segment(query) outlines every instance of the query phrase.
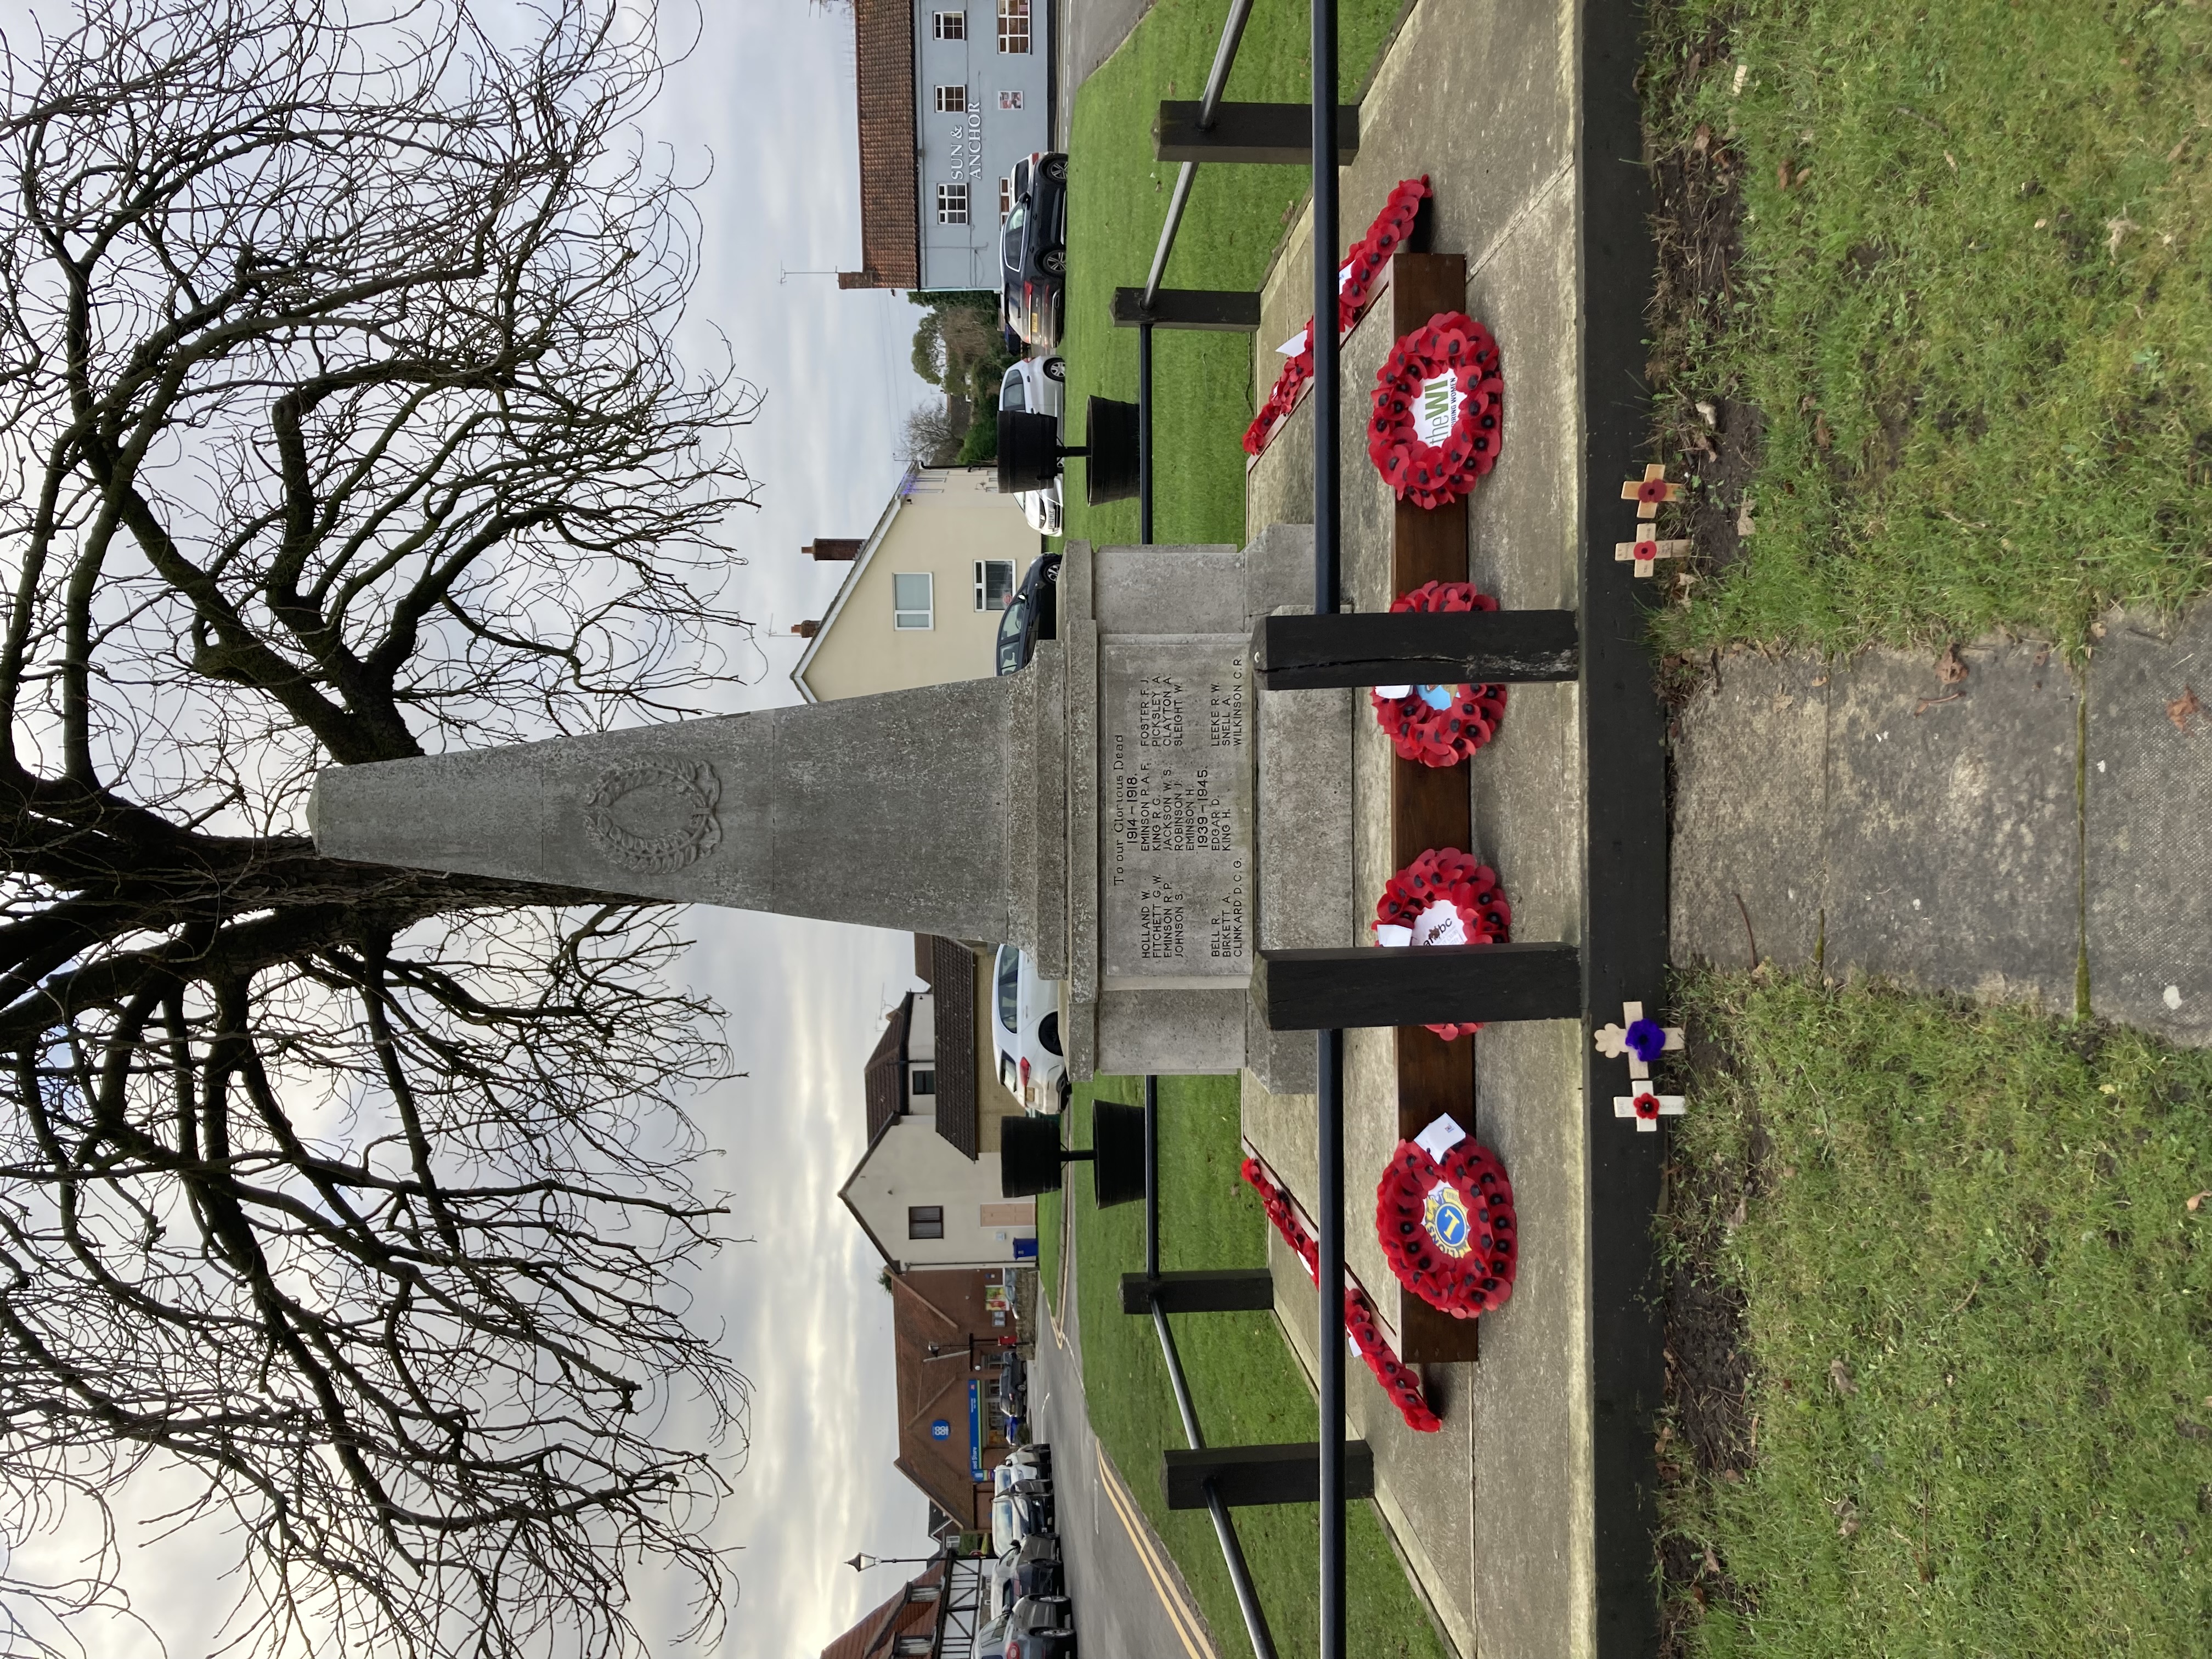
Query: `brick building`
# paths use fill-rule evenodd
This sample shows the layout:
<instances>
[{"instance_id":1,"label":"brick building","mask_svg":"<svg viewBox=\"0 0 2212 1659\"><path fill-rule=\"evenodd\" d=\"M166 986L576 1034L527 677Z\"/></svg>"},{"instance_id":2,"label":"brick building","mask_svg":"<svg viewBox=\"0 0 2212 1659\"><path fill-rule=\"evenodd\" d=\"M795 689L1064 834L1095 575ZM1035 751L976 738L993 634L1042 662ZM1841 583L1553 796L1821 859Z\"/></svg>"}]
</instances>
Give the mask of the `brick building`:
<instances>
[{"instance_id":1,"label":"brick building","mask_svg":"<svg viewBox=\"0 0 2212 1659\"><path fill-rule=\"evenodd\" d=\"M1007 1307L1012 1295L1012 1269L913 1270L891 1277L899 1453L895 1464L941 1510L964 1529L988 1529L990 1502L989 1472L1006 1459L1008 1446L994 1392L1001 1339L1017 1329Z\"/></svg>"}]
</instances>

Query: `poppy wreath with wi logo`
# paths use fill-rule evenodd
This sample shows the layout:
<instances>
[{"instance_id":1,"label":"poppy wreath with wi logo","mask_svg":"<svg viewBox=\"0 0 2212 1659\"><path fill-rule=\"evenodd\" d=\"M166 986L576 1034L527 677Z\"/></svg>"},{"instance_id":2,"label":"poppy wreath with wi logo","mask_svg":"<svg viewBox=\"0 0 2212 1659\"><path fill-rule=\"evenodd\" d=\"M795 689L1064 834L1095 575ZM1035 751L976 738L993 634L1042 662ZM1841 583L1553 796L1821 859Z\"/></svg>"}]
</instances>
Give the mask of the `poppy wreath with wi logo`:
<instances>
[{"instance_id":1,"label":"poppy wreath with wi logo","mask_svg":"<svg viewBox=\"0 0 2212 1659\"><path fill-rule=\"evenodd\" d=\"M1469 757L1492 740L1507 701L1505 686L1460 684L1454 686L1404 685L1373 688L1370 700L1379 725L1390 736L1398 757L1434 768L1448 767ZM1393 601L1391 611L1495 611L1498 603L1468 583L1430 581Z\"/></svg>"},{"instance_id":2,"label":"poppy wreath with wi logo","mask_svg":"<svg viewBox=\"0 0 2212 1659\"><path fill-rule=\"evenodd\" d=\"M1401 1142L1377 1188L1377 1240L1393 1272L1405 1287L1431 1305L1460 1318L1472 1318L1501 1306L1511 1295L1517 1263L1517 1233L1511 1185L1497 1155L1468 1137L1449 1147L1439 1159L1414 1140Z\"/></svg>"},{"instance_id":3,"label":"poppy wreath with wi logo","mask_svg":"<svg viewBox=\"0 0 2212 1659\"><path fill-rule=\"evenodd\" d=\"M1498 345L1487 328L1459 312L1442 313L1395 342L1378 378L1368 433L1370 458L1399 498L1431 511L1467 495L1496 463L1502 440L1502 383Z\"/></svg>"},{"instance_id":4,"label":"poppy wreath with wi logo","mask_svg":"<svg viewBox=\"0 0 2212 1659\"><path fill-rule=\"evenodd\" d=\"M1494 871L1458 848L1430 849L1392 876L1377 903L1372 927L1377 945L1393 947L1500 943L1509 941L1511 909ZM1427 1029L1447 1042L1480 1030L1479 1022L1430 1025Z\"/></svg>"}]
</instances>

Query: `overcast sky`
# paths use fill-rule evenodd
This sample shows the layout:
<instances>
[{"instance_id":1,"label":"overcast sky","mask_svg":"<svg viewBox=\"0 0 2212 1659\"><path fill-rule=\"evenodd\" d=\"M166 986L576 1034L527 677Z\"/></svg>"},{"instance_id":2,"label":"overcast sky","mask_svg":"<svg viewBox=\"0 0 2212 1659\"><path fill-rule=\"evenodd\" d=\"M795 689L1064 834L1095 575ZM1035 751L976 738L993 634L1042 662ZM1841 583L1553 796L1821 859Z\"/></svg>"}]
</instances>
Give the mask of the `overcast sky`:
<instances>
[{"instance_id":1,"label":"overcast sky","mask_svg":"<svg viewBox=\"0 0 2212 1659\"><path fill-rule=\"evenodd\" d=\"M721 1252L702 1285L698 1317L726 1328L728 1349L754 1381L750 1453L718 1527L741 1588L718 1659L807 1659L898 1586L900 1568L877 1568L862 1579L840 1563L859 1550L885 1557L922 1553L926 1499L897 1472L889 1297L876 1281L882 1263L835 1195L865 1145L860 1071L888 1007L912 980L910 935L697 908L687 978L729 1012L726 1040L745 1078L720 1086L694 1106L708 1140L724 1150L702 1182L734 1194L732 1231L750 1239ZM851 19L795 0L706 0L703 31L647 121L681 176L701 177L702 277L678 345L702 365L729 356L767 400L738 447L760 489L758 508L732 513L725 539L744 561L726 596L761 624L760 646L731 709L793 702L794 621L820 615L844 568L800 559L799 547L819 536L866 535L902 474L894 437L907 412L933 394L908 366L915 310L901 293L840 291L831 271L860 263ZM84 1634L104 1659L199 1659L229 1602L210 1571L236 1558L236 1540L210 1526L164 1541L126 1523L127 1583L153 1634L115 1626ZM654 1585L634 1584L648 1636L689 1622L682 1606L657 1607ZM665 0L678 45L702 21L687 0ZM0 21L62 9L49 0L0 0Z\"/></svg>"},{"instance_id":2,"label":"overcast sky","mask_svg":"<svg viewBox=\"0 0 2212 1659\"><path fill-rule=\"evenodd\" d=\"M924 1553L926 1500L897 1471L889 1298L876 1282L881 1261L835 1194L865 1146L860 1071L889 1001L907 989L912 970L911 936L700 908L692 912L692 981L729 1011L728 1043L750 1079L722 1086L699 1108L708 1137L731 1152L711 1177L736 1191L738 1229L757 1241L723 1253L700 1312L727 1321L730 1346L756 1382L750 1458L721 1523L743 1589L721 1651L729 1659L811 1656L897 1586L902 1568L882 1567L860 1578L842 1563L857 1550L889 1557ZM793 702L793 622L820 615L844 568L801 559L798 549L819 536L866 536L904 470L893 448L898 424L933 392L908 366L915 309L901 293L839 290L831 270L860 264L857 137L851 20L797 0L725 0L708 5L700 44L670 77L653 133L684 165L714 168L698 199L705 222L700 287L681 343L705 360L726 334L736 365L766 393L762 416L740 441L762 505L732 519L729 544L750 562L732 583L740 607L763 624L757 677L737 707Z\"/></svg>"}]
</instances>

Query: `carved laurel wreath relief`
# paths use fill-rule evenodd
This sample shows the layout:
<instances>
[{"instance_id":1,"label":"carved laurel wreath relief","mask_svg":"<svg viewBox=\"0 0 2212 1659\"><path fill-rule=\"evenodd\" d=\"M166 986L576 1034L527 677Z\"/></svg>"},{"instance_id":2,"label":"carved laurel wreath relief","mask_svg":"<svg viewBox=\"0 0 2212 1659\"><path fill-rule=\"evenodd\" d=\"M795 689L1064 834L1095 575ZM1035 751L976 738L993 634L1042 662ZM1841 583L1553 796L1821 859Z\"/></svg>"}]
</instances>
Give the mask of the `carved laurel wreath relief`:
<instances>
[{"instance_id":1,"label":"carved laurel wreath relief","mask_svg":"<svg viewBox=\"0 0 2212 1659\"><path fill-rule=\"evenodd\" d=\"M684 868L714 851L722 836L717 813L720 784L710 764L702 762L688 764L644 763L611 768L600 773L584 804L585 828L592 844L614 862L642 872L665 872ZM630 826L641 823L653 827L653 834Z\"/></svg>"}]
</instances>

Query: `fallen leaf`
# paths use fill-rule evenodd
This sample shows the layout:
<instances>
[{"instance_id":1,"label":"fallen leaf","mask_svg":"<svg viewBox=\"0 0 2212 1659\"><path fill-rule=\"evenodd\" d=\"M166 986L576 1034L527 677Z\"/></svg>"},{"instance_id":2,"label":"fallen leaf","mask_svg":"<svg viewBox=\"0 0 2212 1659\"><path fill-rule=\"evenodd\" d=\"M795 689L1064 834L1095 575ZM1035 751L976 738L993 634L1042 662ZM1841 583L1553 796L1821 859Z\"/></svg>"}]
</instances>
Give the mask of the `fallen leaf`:
<instances>
[{"instance_id":1,"label":"fallen leaf","mask_svg":"<svg viewBox=\"0 0 2212 1659\"><path fill-rule=\"evenodd\" d=\"M1721 1478L1724 1484L1734 1486L1740 1485L1743 1478L1739 1471L1731 1468L1723 1471Z\"/></svg>"},{"instance_id":2,"label":"fallen leaf","mask_svg":"<svg viewBox=\"0 0 2212 1659\"><path fill-rule=\"evenodd\" d=\"M1788 159L1784 158L1778 164L1777 175L1777 182L1778 189L1786 191L1790 188L1792 179L1790 164Z\"/></svg>"},{"instance_id":3,"label":"fallen leaf","mask_svg":"<svg viewBox=\"0 0 2212 1659\"><path fill-rule=\"evenodd\" d=\"M2094 639L2100 640L2106 636L2108 630L2106 624L2101 622L2097 622L2091 624L2089 633Z\"/></svg>"},{"instance_id":4,"label":"fallen leaf","mask_svg":"<svg viewBox=\"0 0 2212 1659\"><path fill-rule=\"evenodd\" d=\"M1957 684L1968 677L1968 667L1960 658L1957 643L1953 641L1936 666L1939 681L1945 685Z\"/></svg>"},{"instance_id":5,"label":"fallen leaf","mask_svg":"<svg viewBox=\"0 0 2212 1659\"><path fill-rule=\"evenodd\" d=\"M2191 686L2185 685L2183 696L2166 703L2166 718L2181 732L2186 734L2190 730L2189 722L2192 717L2203 712L2203 705Z\"/></svg>"},{"instance_id":6,"label":"fallen leaf","mask_svg":"<svg viewBox=\"0 0 2212 1659\"><path fill-rule=\"evenodd\" d=\"M1706 1572L1716 1577L1721 1577L1721 1566L1713 1547L1709 1543L1705 1546L1704 1558L1704 1568Z\"/></svg>"},{"instance_id":7,"label":"fallen leaf","mask_svg":"<svg viewBox=\"0 0 2212 1659\"><path fill-rule=\"evenodd\" d=\"M1717 412L1715 405L1708 400L1698 400L1693 406L1708 428L1717 428Z\"/></svg>"},{"instance_id":8,"label":"fallen leaf","mask_svg":"<svg viewBox=\"0 0 2212 1659\"><path fill-rule=\"evenodd\" d=\"M1692 153L1700 155L1705 155L1710 148L1713 137L1712 130L1708 123L1700 123L1695 131L1691 147Z\"/></svg>"},{"instance_id":9,"label":"fallen leaf","mask_svg":"<svg viewBox=\"0 0 2212 1659\"><path fill-rule=\"evenodd\" d=\"M2108 256L2116 258L2120 244L2127 233L2137 228L2134 222L2123 216L2106 221Z\"/></svg>"},{"instance_id":10,"label":"fallen leaf","mask_svg":"<svg viewBox=\"0 0 2212 1659\"><path fill-rule=\"evenodd\" d=\"M2168 153L2166 160L2169 164L2179 160L2186 149L2189 142L2186 135Z\"/></svg>"},{"instance_id":11,"label":"fallen leaf","mask_svg":"<svg viewBox=\"0 0 2212 1659\"><path fill-rule=\"evenodd\" d=\"M1958 165L1953 154L1947 150L1944 154L1944 158L1952 171L1955 173L1958 169Z\"/></svg>"},{"instance_id":12,"label":"fallen leaf","mask_svg":"<svg viewBox=\"0 0 2212 1659\"><path fill-rule=\"evenodd\" d=\"M1832 1359L1829 1372L1831 1382L1839 1394L1846 1397L1855 1396L1858 1391L1851 1369L1842 1358Z\"/></svg>"},{"instance_id":13,"label":"fallen leaf","mask_svg":"<svg viewBox=\"0 0 2212 1659\"><path fill-rule=\"evenodd\" d=\"M1727 1219L1727 1227L1731 1231L1743 1225L1747 1219L1747 1198L1741 1193Z\"/></svg>"},{"instance_id":14,"label":"fallen leaf","mask_svg":"<svg viewBox=\"0 0 2212 1659\"><path fill-rule=\"evenodd\" d=\"M2212 1198L2212 1189L2199 1192L2191 1196L2186 1201L2185 1207L2189 1212L2197 1212L2206 1198Z\"/></svg>"},{"instance_id":15,"label":"fallen leaf","mask_svg":"<svg viewBox=\"0 0 2212 1659\"><path fill-rule=\"evenodd\" d=\"M1814 441L1817 447L1825 452L1831 447L1832 441L1832 434L1824 413L1816 414L1813 434Z\"/></svg>"},{"instance_id":16,"label":"fallen leaf","mask_svg":"<svg viewBox=\"0 0 2212 1659\"><path fill-rule=\"evenodd\" d=\"M1741 499L1736 520L1735 532L1740 538L1749 538L1756 533L1756 528L1753 515L1753 498L1747 491Z\"/></svg>"},{"instance_id":17,"label":"fallen leaf","mask_svg":"<svg viewBox=\"0 0 2212 1659\"><path fill-rule=\"evenodd\" d=\"M1847 1498L1834 1501L1830 1506L1838 1519L1838 1535L1845 1539L1854 1535L1859 1528L1860 1522L1856 1505Z\"/></svg>"}]
</instances>

